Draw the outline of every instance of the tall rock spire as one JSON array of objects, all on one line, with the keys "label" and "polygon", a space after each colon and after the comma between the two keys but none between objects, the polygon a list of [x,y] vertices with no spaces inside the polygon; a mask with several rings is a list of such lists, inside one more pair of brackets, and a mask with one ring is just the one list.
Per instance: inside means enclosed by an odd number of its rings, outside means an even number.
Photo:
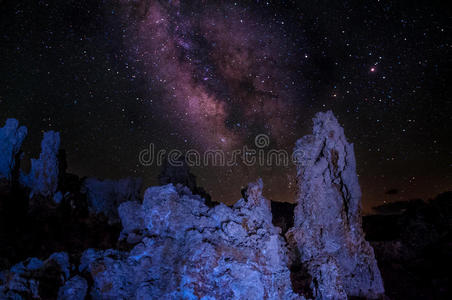
[{"label": "tall rock spire", "polygon": [[33,195],[41,195],[45,197],[53,196],[57,190],[58,184],[58,174],[59,170],[58,165],[58,153],[60,145],[60,137],[58,132],[49,131],[44,133],[43,139],[41,143],[41,152],[39,158],[31,160],[31,169],[29,175],[22,174],[21,179],[22,184],[30,188]]},{"label": "tall rock spire", "polygon": [[19,153],[22,144],[27,134],[27,128],[24,126],[19,127],[19,122],[15,119],[8,119],[6,122],[4,127],[0,127],[0,178],[11,179],[11,173],[14,168],[15,164],[15,157],[17,153]]},{"label": "tall rock spire", "polygon": [[353,145],[347,141],[342,128],[331,111],[323,113],[318,113],[314,119],[313,134],[304,137],[297,141],[295,151],[302,154],[302,159],[297,160],[297,175],[299,187],[298,203],[295,209],[294,220],[294,226],[288,233],[288,238],[294,240],[300,254],[301,261],[307,268],[313,280],[311,285],[316,298],[321,299],[344,298],[348,296],[357,296],[371,298],[375,298],[384,293],[383,282],[375,259],[373,250],[369,243],[365,240],[361,222],[361,193],[356,172],[356,166]]}]

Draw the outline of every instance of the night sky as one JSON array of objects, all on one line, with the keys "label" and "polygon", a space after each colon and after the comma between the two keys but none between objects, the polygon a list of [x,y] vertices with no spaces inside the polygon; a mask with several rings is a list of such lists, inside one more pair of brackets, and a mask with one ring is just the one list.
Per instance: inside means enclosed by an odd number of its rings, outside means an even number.
[{"label": "night sky", "polygon": [[[138,154],[152,142],[157,149],[235,150],[246,144],[253,148],[255,135],[266,134],[271,138],[269,148],[292,150],[296,140],[311,131],[313,115],[317,112],[331,109],[344,127],[347,138],[354,143],[365,211],[384,202],[430,197],[452,188],[452,57],[451,10],[438,1],[133,1],[1,1],[0,24],[0,124],[8,117],[15,117],[30,130],[24,148],[24,162],[38,155],[42,131],[55,130],[61,132],[62,146],[67,151],[69,171],[82,176],[96,176],[102,178],[143,177],[146,185],[156,184],[160,167],[139,165]],[[294,167],[248,167],[240,163],[231,167],[204,166],[192,169],[199,182],[216,200],[231,203],[239,199],[241,188],[258,177],[263,177],[266,197],[279,201],[294,201]]]}]

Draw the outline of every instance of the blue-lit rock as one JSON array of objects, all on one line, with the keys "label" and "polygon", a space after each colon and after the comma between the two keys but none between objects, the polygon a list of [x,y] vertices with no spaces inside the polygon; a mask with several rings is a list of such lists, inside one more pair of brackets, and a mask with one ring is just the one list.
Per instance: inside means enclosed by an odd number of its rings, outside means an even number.
[{"label": "blue-lit rock", "polygon": [[374,255],[373,249],[365,239],[361,223],[361,193],[357,175],[353,145],[347,141],[342,128],[332,113],[330,110],[325,113],[318,113],[314,119],[313,134],[304,137],[297,142],[295,150],[299,154],[297,172],[300,192],[294,214],[294,226],[286,235],[287,239],[295,244],[300,254],[301,263],[305,265],[313,279],[312,286],[314,296],[319,299],[342,299],[348,296],[356,296],[368,298],[376,298],[381,296],[384,292],[382,279]]},{"label": "blue-lit rock", "polygon": [[4,127],[0,127],[0,178],[11,179],[11,173],[14,168],[15,164],[15,157],[20,150],[22,144],[27,134],[27,129],[24,125],[19,127],[19,122],[15,119],[7,119]]},{"label": "blue-lit rock", "polygon": [[41,143],[41,152],[39,158],[31,160],[31,168],[30,173],[26,175],[22,174],[21,179],[22,184],[30,188],[31,190],[31,197],[34,195],[40,195],[46,197],[51,197],[56,193],[58,186],[58,176],[59,172],[58,163],[58,153],[60,145],[60,137],[58,132],[50,131],[44,133],[43,139]]},{"label": "blue-lit rock", "polygon": [[87,282],[83,277],[76,275],[65,283],[65,285],[60,288],[58,294],[58,300],[84,300],[86,296],[88,288],[88,284]]},{"label": "blue-lit rock", "polygon": [[131,234],[134,241],[139,241],[130,252],[111,250],[103,251],[87,250],[82,257],[80,271],[88,271],[94,282],[91,294],[94,299],[108,299],[114,297],[133,299],[297,299],[304,299],[292,291],[289,269],[287,267],[287,250],[278,228],[273,226],[271,219],[270,203],[262,195],[262,181],[250,185],[247,192],[247,199],[241,199],[232,208],[222,204],[209,208],[201,197],[194,195],[185,187],[169,185],[149,188],[145,194],[143,204],[124,202],[119,208],[119,215],[124,226],[121,238],[128,239]]},{"label": "blue-lit rock", "polygon": [[66,252],[53,253],[47,260],[43,261],[36,258],[30,258],[13,266],[10,270],[0,271],[0,299],[46,299],[54,292],[49,290],[54,289],[63,284],[69,278],[70,270],[69,256]]}]

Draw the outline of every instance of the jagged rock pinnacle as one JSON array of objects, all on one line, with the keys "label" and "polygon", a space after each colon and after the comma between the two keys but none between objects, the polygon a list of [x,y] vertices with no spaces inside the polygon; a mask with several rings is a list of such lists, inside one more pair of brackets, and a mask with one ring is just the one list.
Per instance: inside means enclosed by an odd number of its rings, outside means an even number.
[{"label": "jagged rock pinnacle", "polygon": [[360,209],[361,193],[357,175],[353,144],[349,143],[344,135],[344,131],[331,111],[319,113],[314,118],[313,134],[304,137],[297,141],[295,150],[303,154],[303,159],[298,161],[297,172],[299,188],[298,203],[295,209],[294,226],[287,234],[288,239],[295,242],[301,257],[301,262],[306,265],[314,280],[312,286],[315,297],[324,299],[329,298],[342,298],[346,295],[374,298],[384,293],[382,279],[374,255],[373,249],[365,239],[361,224],[361,214]]}]

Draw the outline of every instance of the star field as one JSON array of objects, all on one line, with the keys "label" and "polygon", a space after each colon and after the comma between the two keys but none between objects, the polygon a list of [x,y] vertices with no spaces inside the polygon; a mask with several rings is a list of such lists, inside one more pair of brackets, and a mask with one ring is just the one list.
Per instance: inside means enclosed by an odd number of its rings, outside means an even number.
[{"label": "star field", "polygon": [[[369,1],[365,3],[358,1],[211,1],[117,1],[54,1],[2,1],[0,44],[1,58],[0,121],[13,116],[30,129],[25,148],[25,158],[37,155],[42,130],[61,131],[63,148],[67,151],[70,171],[80,175],[114,178],[141,175],[147,185],[155,184],[159,168],[140,166],[137,154],[151,143],[160,149],[220,149],[227,151],[253,144],[256,134],[267,134],[270,138],[270,146],[290,151],[297,139],[310,132],[315,112],[332,109],[344,127],[348,139],[354,142],[365,210],[385,202],[430,197],[452,188],[451,96],[451,23],[445,5],[424,1]],[[239,164],[231,167],[201,167],[193,169],[200,185],[205,187],[215,200],[230,203],[240,199],[240,188],[258,177],[263,177],[267,197],[280,201],[292,201],[294,197],[294,167],[249,167]]]}]

